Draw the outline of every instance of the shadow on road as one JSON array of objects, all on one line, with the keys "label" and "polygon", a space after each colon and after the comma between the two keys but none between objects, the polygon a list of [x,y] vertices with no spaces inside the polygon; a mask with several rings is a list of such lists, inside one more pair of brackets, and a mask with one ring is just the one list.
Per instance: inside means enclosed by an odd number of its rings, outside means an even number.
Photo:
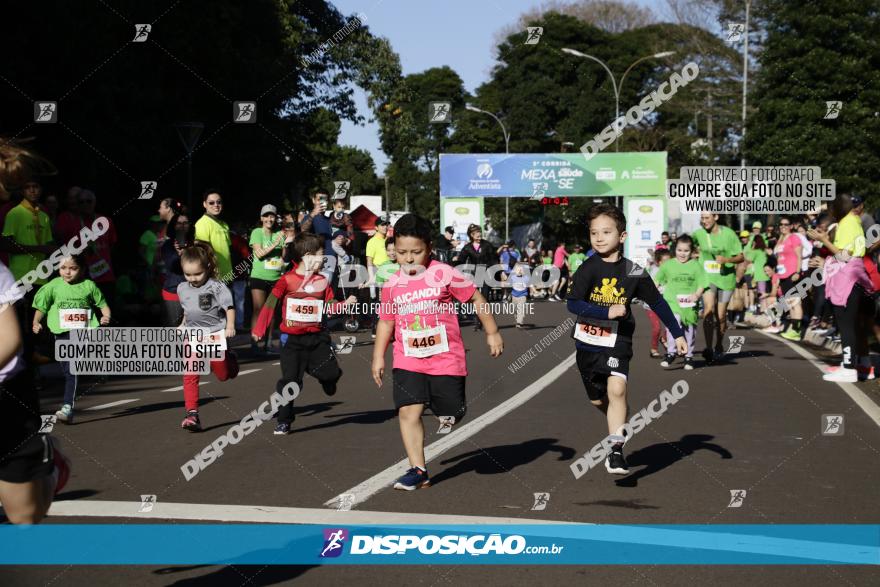
[{"label": "shadow on road", "polygon": [[659,506],[645,505],[641,504],[642,499],[636,499],[632,500],[600,500],[589,502],[575,502],[575,505],[588,506],[596,505],[612,507],[617,507],[634,510],[651,509],[659,509]]},{"label": "shadow on road", "polygon": [[459,475],[472,472],[480,474],[495,474],[506,473],[515,468],[532,462],[549,452],[559,452],[559,461],[569,461],[577,454],[573,448],[556,444],[559,439],[551,438],[540,438],[531,440],[518,444],[502,445],[478,449],[441,461],[446,464],[458,461],[455,465],[430,478],[433,485],[451,479]]},{"label": "shadow on road", "polygon": [[324,417],[327,418],[339,418],[334,421],[310,426],[300,429],[296,429],[296,433],[312,430],[335,427],[350,424],[381,424],[395,418],[397,414],[396,410],[390,409],[388,410],[366,411],[341,414],[333,414]]},{"label": "shadow on road", "polygon": [[170,567],[157,570],[154,574],[168,577],[174,573],[185,572],[203,568],[207,569],[216,568],[212,572],[196,577],[187,578],[168,583],[168,585],[176,586],[203,585],[207,586],[228,585],[240,586],[245,584],[257,587],[278,584],[297,578],[316,566],[273,565],[246,565],[224,566],[219,568],[209,565],[195,565],[180,567]]},{"label": "shadow on road", "polygon": [[641,466],[645,467],[615,482],[620,487],[636,487],[639,479],[643,478],[660,471],[692,455],[699,450],[707,450],[717,453],[724,459],[732,459],[732,454],[722,446],[709,442],[715,436],[704,434],[690,434],[682,437],[680,441],[652,445],[638,450],[627,456],[627,461],[630,467]]},{"label": "shadow on road", "polygon": [[[96,422],[123,417],[172,409],[182,410],[184,406],[184,402],[182,398],[179,400],[139,406],[124,409],[109,416],[99,418],[76,420],[77,425],[90,424]],[[205,398],[200,398],[199,405],[200,409],[213,402],[219,400],[228,399],[229,396],[213,396]]]}]

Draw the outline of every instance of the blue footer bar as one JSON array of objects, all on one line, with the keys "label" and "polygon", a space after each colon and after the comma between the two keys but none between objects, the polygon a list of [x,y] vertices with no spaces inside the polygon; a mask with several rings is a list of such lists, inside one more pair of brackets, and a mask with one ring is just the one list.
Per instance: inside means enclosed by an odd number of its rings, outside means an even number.
[{"label": "blue footer bar", "polygon": [[254,524],[68,524],[0,527],[0,565],[51,564],[110,565],[114,564],[169,565],[213,564],[307,565],[324,564],[517,564],[521,565],[552,564],[741,565],[880,564],[880,525],[462,525],[338,526]]}]

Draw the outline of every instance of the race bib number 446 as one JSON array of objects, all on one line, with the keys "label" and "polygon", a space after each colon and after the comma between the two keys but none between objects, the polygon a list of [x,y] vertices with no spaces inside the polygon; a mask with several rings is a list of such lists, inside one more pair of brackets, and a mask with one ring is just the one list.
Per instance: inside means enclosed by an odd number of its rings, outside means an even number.
[{"label": "race bib number 446", "polygon": [[449,349],[445,326],[439,325],[434,327],[421,330],[401,330],[402,338],[402,342],[404,346],[404,355],[408,357],[424,358],[448,351]]},{"label": "race bib number 446", "polygon": [[609,320],[589,319],[588,321],[576,324],[573,336],[575,339],[590,345],[613,348],[616,341],[618,329],[618,322],[613,320]]}]

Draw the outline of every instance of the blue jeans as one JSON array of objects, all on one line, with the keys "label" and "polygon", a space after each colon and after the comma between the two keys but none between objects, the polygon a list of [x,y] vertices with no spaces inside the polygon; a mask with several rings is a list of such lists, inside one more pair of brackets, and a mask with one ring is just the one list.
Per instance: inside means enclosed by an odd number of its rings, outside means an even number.
[{"label": "blue jeans", "polygon": [[245,297],[247,293],[247,284],[246,280],[236,280],[232,282],[232,291],[234,300],[235,318],[235,326],[236,330],[243,330],[245,326]]},{"label": "blue jeans", "polygon": [[[60,361],[61,368],[65,379],[63,404],[68,404],[72,407],[74,406],[75,398],[78,382],[78,376],[70,372],[70,361]],[[62,334],[55,335],[56,340],[67,340],[70,338],[69,331]]]}]

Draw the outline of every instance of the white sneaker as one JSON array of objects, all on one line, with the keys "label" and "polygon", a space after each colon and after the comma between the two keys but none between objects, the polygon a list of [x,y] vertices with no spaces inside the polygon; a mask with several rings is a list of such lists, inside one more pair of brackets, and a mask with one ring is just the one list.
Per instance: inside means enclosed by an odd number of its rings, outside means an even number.
[{"label": "white sneaker", "polygon": [[858,381],[858,372],[856,369],[840,368],[832,372],[824,374],[822,380],[836,382],[845,382],[854,383]]}]

